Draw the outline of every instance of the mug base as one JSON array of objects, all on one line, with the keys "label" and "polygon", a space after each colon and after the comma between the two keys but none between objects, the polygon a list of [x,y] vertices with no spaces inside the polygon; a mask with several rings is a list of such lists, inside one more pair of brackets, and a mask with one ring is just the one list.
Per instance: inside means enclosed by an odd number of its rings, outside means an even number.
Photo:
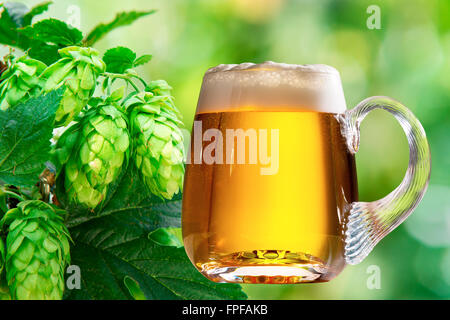
[{"label": "mug base", "polygon": [[302,283],[327,282],[336,275],[322,262],[318,259],[309,255],[296,253],[294,258],[293,253],[289,259],[279,259],[280,255],[286,255],[286,251],[282,252],[274,250],[256,250],[252,252],[259,255],[263,251],[265,256],[278,255],[278,258],[248,258],[250,252],[242,252],[214,258],[207,262],[197,264],[199,271],[207,278],[215,282],[258,284],[291,284]]}]

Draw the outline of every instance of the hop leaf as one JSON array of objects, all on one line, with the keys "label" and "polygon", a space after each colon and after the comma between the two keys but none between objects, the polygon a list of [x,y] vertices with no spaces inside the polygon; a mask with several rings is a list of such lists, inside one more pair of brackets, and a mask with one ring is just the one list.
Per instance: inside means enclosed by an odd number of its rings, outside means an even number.
[{"label": "hop leaf", "polygon": [[10,68],[3,73],[0,79],[0,106],[3,111],[9,107],[14,106],[20,103],[26,102],[29,98],[37,96],[41,92],[42,86],[42,82],[39,77],[47,66],[38,60],[32,59],[25,55],[14,61]]},{"label": "hop leaf", "polygon": [[95,43],[101,39],[107,34],[113,30],[120,27],[132,24],[132,23],[140,18],[154,13],[156,10],[149,10],[147,11],[143,11],[137,12],[139,11],[124,12],[118,13],[115,18],[111,22],[107,23],[102,23],[96,26],[86,37],[83,41],[85,46],[91,46]]},{"label": "hop leaf", "polygon": [[94,92],[97,80],[100,73],[105,71],[105,65],[99,56],[99,52],[95,49],[72,46],[60,49],[59,53],[62,58],[47,68],[42,76],[45,80],[44,90],[48,92],[65,84],[66,89],[56,114],[55,121],[57,126],[66,125],[70,123],[81,111],[86,105]]},{"label": "hop leaf", "polygon": [[56,19],[51,18],[39,21],[35,23],[31,26],[27,26],[21,29],[20,28],[20,33],[31,39],[37,40],[43,43],[49,43],[57,45],[61,47],[81,44],[83,36],[81,31],[69,25],[63,21]]},{"label": "hop leaf", "polygon": [[5,261],[5,250],[4,243],[2,238],[0,238],[0,275],[2,272],[4,267]]},{"label": "hop leaf", "polygon": [[68,231],[64,225],[62,215],[64,211],[44,202],[37,200],[20,202],[17,207],[8,211],[2,220],[2,224],[9,224],[9,230],[7,238],[6,271],[7,282],[13,299],[24,300],[57,300],[62,299],[64,288],[64,269],[70,261],[70,248],[69,244],[70,236]]},{"label": "hop leaf", "polygon": [[129,69],[142,65],[150,61],[152,57],[151,55],[144,55],[137,58],[136,53],[132,50],[122,46],[112,48],[106,51],[103,57],[103,61],[105,62],[106,66],[106,71],[114,73],[125,73]]},{"label": "hop leaf", "polygon": [[106,65],[106,71],[114,73],[124,73],[128,69],[132,68],[136,59],[136,53],[130,49],[125,47],[116,47],[110,49],[105,52],[103,59]]},{"label": "hop leaf", "polygon": [[122,170],[124,163],[128,163],[129,151],[128,153],[129,141],[128,124],[124,114],[112,105],[101,105],[86,112],[79,122],[68,129],[58,141],[55,152],[59,164],[64,166],[65,176],[64,185],[70,202],[83,204],[90,208],[95,208],[105,199],[108,189],[108,185],[116,179]]},{"label": "hop leaf", "polygon": [[152,193],[162,198],[170,199],[182,189],[184,174],[184,152],[183,137],[180,128],[182,123],[179,119],[178,111],[174,105],[170,93],[171,88],[164,80],[154,81],[149,85],[150,92],[143,92],[128,100],[127,105],[131,111],[130,113],[131,131],[134,151],[133,159],[146,185]]}]

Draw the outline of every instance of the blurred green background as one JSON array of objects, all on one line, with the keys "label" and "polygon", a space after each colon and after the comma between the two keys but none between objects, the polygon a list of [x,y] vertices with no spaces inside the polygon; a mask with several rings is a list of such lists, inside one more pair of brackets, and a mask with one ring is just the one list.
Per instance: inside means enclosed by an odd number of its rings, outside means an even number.
[{"label": "blurred green background", "polygon": [[[148,79],[165,78],[173,87],[177,104],[183,114],[186,127],[191,127],[203,74],[210,67],[223,63],[260,62],[267,60],[296,64],[321,63],[332,65],[340,71],[348,107],[352,108],[365,97],[376,95],[388,95],[402,102],[411,109],[422,122],[430,142],[433,162],[430,186],[424,199],[412,216],[378,245],[367,259],[357,266],[348,266],[343,273],[329,283],[294,285],[245,285],[245,290],[251,299],[450,299],[450,293],[450,70],[450,0],[381,1],[371,0],[338,1],[288,0],[127,0],[74,1],[58,0],[44,16],[53,16],[77,25],[86,32],[99,22],[106,22],[112,19],[116,12],[127,10],[158,9],[157,13],[141,20],[129,27],[116,30],[96,46],[103,51],[110,47],[120,45],[128,46],[140,54],[151,53],[154,57],[152,62],[139,70]],[[360,200],[371,201],[382,197],[394,189],[403,178],[408,163],[408,149],[406,139],[400,127],[388,113],[376,111],[369,115],[362,125],[361,146],[357,159]],[[371,15],[366,10],[371,5],[378,5],[381,15],[381,29],[369,29],[365,23]],[[380,288],[373,288],[373,273],[379,272]],[[21,1],[30,6],[41,1]]]}]

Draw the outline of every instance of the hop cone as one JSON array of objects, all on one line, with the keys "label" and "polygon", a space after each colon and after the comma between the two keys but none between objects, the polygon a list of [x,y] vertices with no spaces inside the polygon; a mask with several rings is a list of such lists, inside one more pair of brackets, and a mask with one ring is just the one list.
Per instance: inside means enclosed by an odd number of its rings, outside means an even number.
[{"label": "hop cone", "polygon": [[183,162],[184,156],[184,152],[183,137],[180,128],[182,123],[179,119],[179,114],[170,95],[171,87],[163,80],[151,82],[148,89],[150,92],[141,93],[127,101],[127,105],[131,111],[130,116],[130,121],[132,138],[134,149],[134,153],[133,157],[136,165],[140,172],[146,185],[152,193],[162,198],[170,199],[183,188],[184,168]]},{"label": "hop cone", "polygon": [[62,58],[47,68],[42,76],[45,80],[44,92],[49,92],[65,84],[66,88],[55,117],[56,124],[60,126],[69,124],[80,112],[87,103],[94,92],[97,79],[100,73],[105,71],[105,64],[99,57],[99,52],[92,48],[85,48],[72,46],[58,50]]},{"label": "hop cone", "polygon": [[53,300],[62,299],[64,287],[64,271],[66,266],[70,261],[69,233],[63,223],[63,219],[61,215],[64,211],[44,202],[37,200],[20,202],[17,208],[12,209],[7,212],[2,222],[9,224],[9,230],[7,238],[6,275],[12,298],[20,300]]},{"label": "hop cone", "polygon": [[94,208],[105,199],[108,189],[108,185],[117,178],[123,167],[124,161],[128,162],[129,135],[127,121],[123,113],[110,104],[89,109],[77,124],[72,126],[59,138],[56,148],[56,156],[59,163],[65,166],[65,179],[64,183],[69,202],[84,204],[90,208]]},{"label": "hop cone", "polygon": [[32,59],[25,55],[14,61],[10,68],[3,73],[0,79],[0,108],[4,110],[21,102],[25,101],[29,98],[39,94],[42,88],[42,81],[39,77],[47,66],[38,60]]}]

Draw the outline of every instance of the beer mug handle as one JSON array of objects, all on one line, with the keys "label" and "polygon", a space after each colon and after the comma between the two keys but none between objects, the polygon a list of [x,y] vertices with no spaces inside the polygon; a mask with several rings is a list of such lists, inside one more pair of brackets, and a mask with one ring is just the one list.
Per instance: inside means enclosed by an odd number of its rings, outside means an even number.
[{"label": "beer mug handle", "polygon": [[371,202],[352,202],[345,226],[345,261],[350,264],[358,264],[367,256],[378,242],[398,226],[411,214],[422,198],[428,185],[431,167],[430,150],[423,127],[410,110],[400,103],[388,97],[376,96],[366,99],[350,110],[339,116],[340,120],[342,133],[346,140],[349,151],[354,154],[358,151],[360,135],[360,124],[367,114],[374,109],[383,109],[393,114],[400,124],[406,134],[410,150],[409,157],[409,164],[404,179],[396,189],[382,199]]}]

